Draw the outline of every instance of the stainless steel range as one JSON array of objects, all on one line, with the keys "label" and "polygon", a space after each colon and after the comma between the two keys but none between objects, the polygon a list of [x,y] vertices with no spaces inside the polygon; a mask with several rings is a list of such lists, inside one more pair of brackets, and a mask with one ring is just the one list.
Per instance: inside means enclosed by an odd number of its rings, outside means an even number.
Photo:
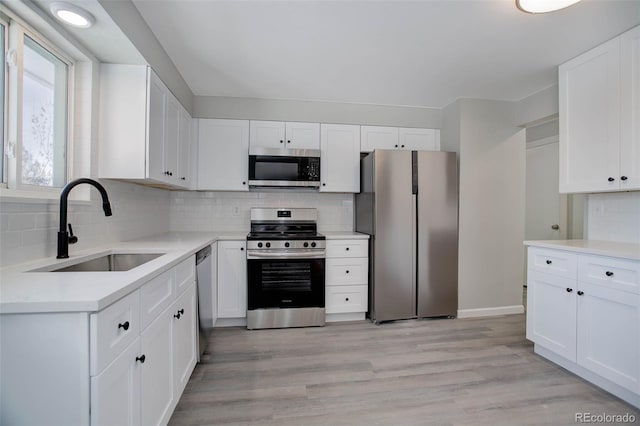
[{"label": "stainless steel range", "polygon": [[247,237],[248,298],[247,329],[319,326],[325,325],[325,237],[317,233],[317,210],[308,208],[252,208],[251,213],[251,231]]}]

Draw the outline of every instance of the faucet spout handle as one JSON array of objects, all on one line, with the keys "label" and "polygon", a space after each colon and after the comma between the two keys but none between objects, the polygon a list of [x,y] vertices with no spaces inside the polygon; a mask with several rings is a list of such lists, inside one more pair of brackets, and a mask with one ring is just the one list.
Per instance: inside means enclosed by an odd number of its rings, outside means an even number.
[{"label": "faucet spout handle", "polygon": [[70,244],[74,244],[78,242],[78,237],[73,234],[73,232],[71,224],[69,222],[68,226],[69,230],[69,234],[68,243]]}]

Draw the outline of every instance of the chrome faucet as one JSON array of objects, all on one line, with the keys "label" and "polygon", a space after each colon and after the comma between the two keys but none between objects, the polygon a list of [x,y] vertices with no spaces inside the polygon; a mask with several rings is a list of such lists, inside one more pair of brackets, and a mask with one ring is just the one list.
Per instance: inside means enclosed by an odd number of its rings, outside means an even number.
[{"label": "chrome faucet", "polygon": [[81,178],[70,182],[63,187],[60,197],[60,225],[58,235],[57,258],[60,259],[68,258],[68,246],[77,242],[78,240],[77,236],[73,235],[71,224],[68,224],[69,232],[67,232],[67,215],[68,193],[77,185],[85,183],[93,186],[98,189],[102,197],[102,205],[105,216],[111,216],[112,214],[111,208],[107,193],[105,189],[101,184],[94,180],[86,178]]}]

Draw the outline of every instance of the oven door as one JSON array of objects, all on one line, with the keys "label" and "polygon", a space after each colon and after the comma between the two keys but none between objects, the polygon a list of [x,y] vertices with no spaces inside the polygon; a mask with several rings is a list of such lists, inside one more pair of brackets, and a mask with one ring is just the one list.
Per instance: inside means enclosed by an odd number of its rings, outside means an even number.
[{"label": "oven door", "polygon": [[316,307],[325,308],[325,258],[258,258],[252,256],[247,260],[248,270],[248,310],[276,308],[299,308]]}]

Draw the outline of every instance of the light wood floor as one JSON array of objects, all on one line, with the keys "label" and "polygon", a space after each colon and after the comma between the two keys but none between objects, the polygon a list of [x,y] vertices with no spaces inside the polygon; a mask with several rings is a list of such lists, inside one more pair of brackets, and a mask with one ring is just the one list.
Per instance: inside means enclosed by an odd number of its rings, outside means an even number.
[{"label": "light wood floor", "polygon": [[241,328],[215,329],[201,364],[197,366],[170,422],[172,426],[189,425],[495,425],[575,425],[575,413],[610,414],[633,413],[640,424],[640,411],[534,354],[530,343],[524,337],[525,323],[524,314],[483,319],[425,320],[400,321],[377,326],[367,322],[330,324],[322,328],[311,328],[249,331]]}]

